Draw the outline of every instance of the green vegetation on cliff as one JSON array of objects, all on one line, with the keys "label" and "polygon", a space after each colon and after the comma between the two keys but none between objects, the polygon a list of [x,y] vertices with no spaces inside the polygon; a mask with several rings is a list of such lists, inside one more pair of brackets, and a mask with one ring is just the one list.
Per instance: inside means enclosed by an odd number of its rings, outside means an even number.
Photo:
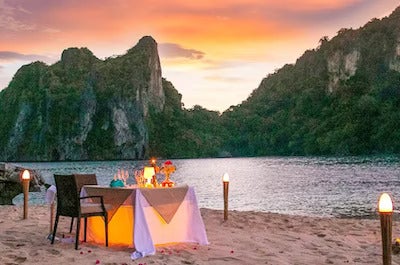
[{"label": "green vegetation on cliff", "polygon": [[391,16],[380,20],[374,19],[359,30],[343,29],[330,41],[325,37],[321,39],[321,45],[315,50],[307,51],[297,61],[295,65],[286,65],[275,73],[268,76],[247,100],[223,113],[222,117],[224,128],[232,132],[226,145],[228,151],[235,155],[255,156],[264,155],[352,155],[390,153],[400,153],[400,110],[400,7]]},{"label": "green vegetation on cliff", "polygon": [[9,85],[0,95],[0,110],[2,121],[0,128],[0,160],[70,160],[103,159],[139,159],[147,156],[148,140],[148,132],[144,125],[148,109],[153,108],[157,113],[163,109],[165,99],[161,84],[161,73],[156,42],[150,37],[144,37],[124,55],[103,61],[98,59],[86,48],[69,48],[62,53],[61,60],[50,66],[37,62],[24,66],[18,71]]}]

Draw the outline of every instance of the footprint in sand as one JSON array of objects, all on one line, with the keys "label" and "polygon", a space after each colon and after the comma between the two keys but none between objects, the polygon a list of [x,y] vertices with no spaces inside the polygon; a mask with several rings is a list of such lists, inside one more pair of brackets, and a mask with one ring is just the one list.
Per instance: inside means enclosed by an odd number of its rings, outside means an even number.
[{"label": "footprint in sand", "polygon": [[191,264],[195,264],[195,262],[194,261],[182,260],[181,259],[182,264],[186,264],[190,265]]},{"label": "footprint in sand", "polygon": [[27,259],[27,257],[17,256],[18,255],[8,254],[10,255],[6,255],[6,257],[13,260],[19,264],[20,263],[22,263],[26,261]]},{"label": "footprint in sand", "polygon": [[46,251],[50,254],[55,255],[59,255],[61,252],[59,250],[53,249],[46,249]]},{"label": "footprint in sand", "polygon": [[225,261],[229,262],[234,261],[241,261],[241,260],[234,257],[217,257],[215,258],[209,258],[208,261]]}]

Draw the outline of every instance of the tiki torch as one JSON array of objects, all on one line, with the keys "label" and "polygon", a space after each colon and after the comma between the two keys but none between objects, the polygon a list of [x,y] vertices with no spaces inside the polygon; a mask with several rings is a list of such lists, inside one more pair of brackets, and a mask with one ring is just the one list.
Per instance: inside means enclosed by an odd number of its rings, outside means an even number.
[{"label": "tiki torch", "polygon": [[224,220],[225,222],[228,218],[228,200],[229,182],[229,176],[226,172],[223,176],[223,187],[224,205]]},{"label": "tiki torch", "polygon": [[24,170],[21,177],[22,181],[23,190],[24,202],[23,208],[24,206],[23,215],[23,219],[27,219],[28,215],[28,204],[29,188],[30,178],[30,174],[28,170]]},{"label": "tiki torch", "polygon": [[388,193],[382,193],[379,200],[379,204],[378,209],[380,216],[381,227],[382,245],[383,265],[391,265],[391,252],[392,230],[392,220],[393,206],[391,198]]}]

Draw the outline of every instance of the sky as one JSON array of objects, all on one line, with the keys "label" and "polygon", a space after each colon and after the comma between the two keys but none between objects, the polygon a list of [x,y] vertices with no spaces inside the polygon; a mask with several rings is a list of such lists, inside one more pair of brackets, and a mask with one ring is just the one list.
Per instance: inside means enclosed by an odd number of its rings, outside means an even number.
[{"label": "sky", "polygon": [[172,82],[182,97],[185,108],[190,108],[195,105],[221,112],[246,100],[252,91],[258,87],[262,79],[287,64],[292,64],[307,50],[318,47],[320,39],[325,36],[333,38],[341,28],[350,28],[357,29],[373,19],[387,16],[400,5],[399,0],[211,0],[190,1],[186,0],[56,0],[0,0],[0,90],[6,88],[17,70],[23,65],[39,60],[50,65],[60,60],[62,50],[71,47],[88,47],[100,60],[112,56],[125,54],[127,50],[136,45],[139,39],[144,36],[152,36],[158,44],[163,77]]}]

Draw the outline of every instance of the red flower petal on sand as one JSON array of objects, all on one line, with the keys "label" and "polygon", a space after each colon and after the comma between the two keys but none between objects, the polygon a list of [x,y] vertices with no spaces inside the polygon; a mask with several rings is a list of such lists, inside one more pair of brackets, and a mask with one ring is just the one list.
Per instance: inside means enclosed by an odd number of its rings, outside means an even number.
[{"label": "red flower petal on sand", "polygon": [[95,264],[100,264],[100,260],[96,260]]},{"label": "red flower petal on sand", "polygon": [[234,250],[232,250],[229,252],[233,254],[234,252]]},{"label": "red flower petal on sand", "polygon": [[193,247],[193,250],[197,250],[197,247]]},{"label": "red flower petal on sand", "polygon": [[172,165],[172,162],[169,160],[168,160],[163,163],[166,165]]},{"label": "red flower petal on sand", "polygon": [[91,253],[93,251],[89,250],[88,249],[88,253]]},{"label": "red flower petal on sand", "polygon": [[81,251],[80,254],[83,254],[83,251]]}]

